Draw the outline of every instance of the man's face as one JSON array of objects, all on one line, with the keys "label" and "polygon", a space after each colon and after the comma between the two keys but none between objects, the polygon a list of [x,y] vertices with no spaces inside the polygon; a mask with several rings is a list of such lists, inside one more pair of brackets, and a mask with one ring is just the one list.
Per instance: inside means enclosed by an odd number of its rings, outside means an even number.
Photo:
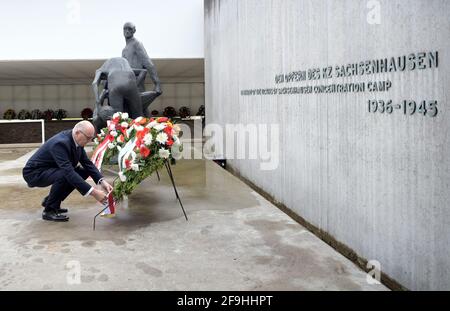
[{"label": "man's face", "polygon": [[129,25],[125,24],[127,25],[124,25],[123,30],[124,36],[127,40],[128,39],[132,38],[135,32],[135,28],[133,26]]},{"label": "man's face", "polygon": [[93,130],[87,129],[89,130],[77,130],[75,133],[75,137],[76,141],[79,146],[84,147],[95,138],[95,134]]}]

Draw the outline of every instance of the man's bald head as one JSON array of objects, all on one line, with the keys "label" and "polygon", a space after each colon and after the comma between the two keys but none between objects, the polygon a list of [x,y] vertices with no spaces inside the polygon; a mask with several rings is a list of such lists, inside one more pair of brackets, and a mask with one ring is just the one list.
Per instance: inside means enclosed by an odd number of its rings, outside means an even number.
[{"label": "man's bald head", "polygon": [[132,38],[136,30],[136,26],[132,23],[130,22],[126,22],[123,27],[123,32],[126,39],[128,39]]},{"label": "man's bald head", "polygon": [[79,145],[83,147],[88,143],[95,137],[95,128],[93,124],[90,122],[85,120],[77,123],[74,127],[72,133],[74,139],[77,143]]},{"label": "man's bald head", "polygon": [[95,129],[92,123],[86,120],[84,120],[79,122],[75,125],[74,130],[82,130],[86,132],[86,133],[90,132],[94,132],[95,130]]}]

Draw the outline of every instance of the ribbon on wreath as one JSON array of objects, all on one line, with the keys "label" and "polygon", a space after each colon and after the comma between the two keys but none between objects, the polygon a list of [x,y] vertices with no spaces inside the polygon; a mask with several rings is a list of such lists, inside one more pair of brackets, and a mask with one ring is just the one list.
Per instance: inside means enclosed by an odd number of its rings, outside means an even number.
[{"label": "ribbon on wreath", "polygon": [[102,163],[103,161],[104,155],[108,147],[108,145],[110,142],[110,141],[109,137],[106,137],[97,147],[94,151],[93,156],[92,154],[91,160],[97,168],[100,172],[101,170]]},{"label": "ribbon on wreath", "polygon": [[[121,172],[126,169],[126,159],[128,159],[130,155],[134,157],[135,155],[133,151],[136,146],[137,139],[133,137],[119,152],[118,159],[119,173],[119,177]],[[108,136],[97,147],[94,151],[93,155],[91,160],[98,169],[101,170],[101,168],[104,156],[112,137]],[[113,192],[109,192],[107,196],[107,201],[103,205],[105,209],[100,216],[109,218],[115,216],[116,202],[113,196]],[[132,128],[127,131],[122,131],[125,137],[129,137]]]},{"label": "ribbon on wreath", "polygon": [[107,200],[104,204],[105,209],[106,207],[108,208],[104,210],[100,216],[105,217],[113,217],[115,216],[116,202],[114,199],[113,194],[112,190],[111,192],[109,192],[107,196]]},{"label": "ribbon on wreath", "polygon": [[[108,135],[96,148],[93,153],[91,160],[100,172],[102,165],[104,156],[109,144],[113,139],[112,136]],[[106,217],[115,217],[115,211],[116,203],[114,199],[112,191],[107,194],[107,201],[103,205],[106,210],[102,212],[101,216]]]},{"label": "ribbon on wreath", "polygon": [[[127,143],[120,151],[118,156],[119,172],[120,174],[125,167],[125,161],[133,151],[134,147],[135,147],[136,139],[133,139]],[[109,192],[111,193],[108,193],[108,197],[107,202],[104,203],[104,208],[106,208],[101,214],[100,216],[107,217],[114,217],[115,215],[116,206],[116,202],[113,196],[113,192]]]},{"label": "ribbon on wreath", "polygon": [[134,138],[128,142],[120,151],[118,157],[119,172],[122,172],[125,168],[126,170],[126,161],[130,155],[130,153],[133,157],[133,151],[136,146],[136,138]]}]

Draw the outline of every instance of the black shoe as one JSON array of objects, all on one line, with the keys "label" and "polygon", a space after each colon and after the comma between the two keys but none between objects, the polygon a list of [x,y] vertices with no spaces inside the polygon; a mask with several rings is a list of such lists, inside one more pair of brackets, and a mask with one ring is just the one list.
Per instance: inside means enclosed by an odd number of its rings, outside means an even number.
[{"label": "black shoe", "polygon": [[51,221],[62,222],[68,221],[69,219],[70,218],[65,215],[62,215],[58,213],[55,211],[44,211],[42,214],[42,218],[45,220]]},{"label": "black shoe", "polygon": [[[56,212],[61,214],[62,213],[66,213],[69,211],[66,209],[62,208],[58,208],[57,207]],[[41,204],[42,206],[42,207],[46,208],[47,207],[46,205],[48,197],[48,196],[44,198]]]},{"label": "black shoe", "polygon": [[55,210],[57,211],[56,212],[60,214],[62,213],[66,213],[69,211],[67,209],[63,208],[59,208]]}]

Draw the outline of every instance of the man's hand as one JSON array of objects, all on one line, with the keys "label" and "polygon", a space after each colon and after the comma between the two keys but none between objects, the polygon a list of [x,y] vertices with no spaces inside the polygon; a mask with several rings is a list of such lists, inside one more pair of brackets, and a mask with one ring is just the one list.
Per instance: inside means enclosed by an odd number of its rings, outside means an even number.
[{"label": "man's hand", "polygon": [[94,188],[90,195],[94,197],[96,200],[102,204],[104,204],[106,202],[107,198],[107,194],[101,190],[96,189]]},{"label": "man's hand", "polygon": [[103,179],[101,183],[101,185],[106,192],[107,193],[111,192],[113,189],[113,188],[107,181]]}]

